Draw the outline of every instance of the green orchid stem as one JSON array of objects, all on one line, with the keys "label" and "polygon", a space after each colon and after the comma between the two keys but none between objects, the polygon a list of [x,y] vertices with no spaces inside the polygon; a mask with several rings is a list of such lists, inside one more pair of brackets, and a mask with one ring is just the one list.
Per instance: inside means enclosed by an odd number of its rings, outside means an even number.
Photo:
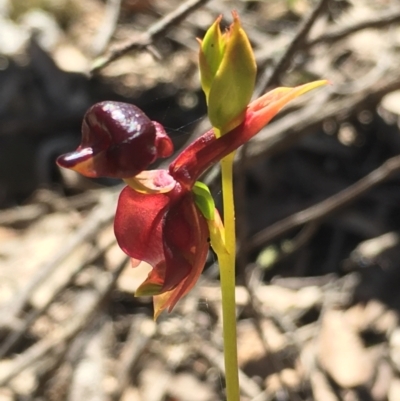
[{"label": "green orchid stem", "polygon": [[235,280],[235,263],[236,249],[235,226],[234,201],[233,192],[233,168],[234,152],[222,159],[221,163],[223,200],[226,252],[222,252],[218,256],[220,267],[220,276],[222,297],[223,323],[224,351],[227,399],[229,401],[240,401],[240,396],[238,374],[237,345],[236,324]]}]

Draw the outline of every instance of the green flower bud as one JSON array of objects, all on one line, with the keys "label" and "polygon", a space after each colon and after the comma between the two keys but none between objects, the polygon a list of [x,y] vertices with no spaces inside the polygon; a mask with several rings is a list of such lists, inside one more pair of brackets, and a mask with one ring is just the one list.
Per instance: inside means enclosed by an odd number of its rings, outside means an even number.
[{"label": "green flower bud", "polygon": [[246,108],[251,99],[255,84],[256,72],[256,65],[252,49],[248,38],[240,23],[237,13],[233,12],[233,23],[225,33],[221,34],[220,26],[221,16],[217,19],[207,32],[201,44],[199,61],[200,65],[201,84],[206,96],[209,118],[218,135],[228,132],[243,122]]}]

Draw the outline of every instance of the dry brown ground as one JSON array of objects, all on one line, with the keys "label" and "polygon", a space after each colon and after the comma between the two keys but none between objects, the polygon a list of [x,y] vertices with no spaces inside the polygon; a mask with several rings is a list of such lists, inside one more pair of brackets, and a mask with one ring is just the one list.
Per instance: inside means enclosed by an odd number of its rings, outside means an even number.
[{"label": "dry brown ground", "polygon": [[[213,401],[225,399],[218,270],[212,253],[199,285],[168,315],[162,315],[156,323],[152,320],[151,300],[131,296],[149,271],[146,265],[133,269],[114,241],[112,222],[119,187],[104,187],[109,181],[91,182],[55,169],[53,158],[77,145],[82,114],[95,100],[116,99],[132,102],[143,108],[150,116],[166,125],[178,148],[207,128],[204,101],[199,87],[196,40],[220,13],[229,24],[231,9],[237,9],[255,50],[259,71],[257,94],[277,85],[293,85],[313,79],[328,78],[333,85],[297,102],[251,141],[238,155],[236,172],[237,198],[238,263],[237,309],[242,400],[400,401],[400,133],[399,129],[400,101],[400,9],[397,1],[340,0],[252,1],[192,0],[186,2],[153,0],[110,0],[4,1],[0,1],[0,206],[0,351],[0,401],[35,400]],[[218,199],[220,192],[217,167],[204,177]],[[88,78],[95,59],[95,77]]]}]

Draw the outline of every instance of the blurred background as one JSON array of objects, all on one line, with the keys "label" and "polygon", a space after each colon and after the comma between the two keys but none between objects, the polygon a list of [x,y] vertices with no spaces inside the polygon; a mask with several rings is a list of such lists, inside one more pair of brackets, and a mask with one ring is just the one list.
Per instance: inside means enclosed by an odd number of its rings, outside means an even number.
[{"label": "blurred background", "polygon": [[[219,14],[225,28],[231,23],[231,10],[237,10],[254,49],[258,67],[257,95],[277,86],[292,86],[318,79],[330,79],[331,85],[298,99],[237,153],[235,172],[237,236],[237,310],[242,400],[311,401],[400,401],[400,153],[400,3],[396,0],[271,0],[265,1],[185,0],[0,0],[0,401],[44,400],[95,401],[212,401],[225,399],[221,327],[221,310],[216,257],[211,250],[201,282],[172,311],[153,322],[151,298],[134,298],[134,292],[150,270],[143,264],[134,269],[115,242],[112,223],[121,182],[108,179],[90,180],[55,166],[56,157],[79,146],[82,116],[91,105],[101,100],[118,100],[136,104],[153,120],[163,123],[178,151],[210,127],[198,74],[198,42]],[[217,165],[203,177],[220,204],[221,189]]]}]

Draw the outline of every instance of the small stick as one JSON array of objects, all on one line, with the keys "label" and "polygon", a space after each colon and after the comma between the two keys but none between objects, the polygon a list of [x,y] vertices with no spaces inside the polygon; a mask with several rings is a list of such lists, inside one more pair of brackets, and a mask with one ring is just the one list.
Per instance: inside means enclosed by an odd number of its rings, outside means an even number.
[{"label": "small stick", "polygon": [[59,250],[37,273],[29,282],[2,310],[0,316],[0,321],[12,319],[18,316],[35,290],[46,278],[49,275],[59,267],[60,263],[64,260],[82,243],[90,240],[97,235],[98,231],[113,219],[116,199],[115,193],[104,193],[99,204],[84,221],[81,226],[72,236],[62,249]]},{"label": "small stick", "polygon": [[[281,58],[270,75],[268,68],[260,78],[255,91],[255,98],[261,95],[267,88],[279,83],[281,74],[285,72],[291,59],[296,51],[303,45],[309,32],[320,14],[326,9],[329,0],[320,0],[314,8],[308,17],[304,19],[299,28],[297,33],[291,41]],[[240,230],[237,229],[240,248],[241,252],[238,252],[238,263],[243,269],[246,264],[247,257],[246,246],[248,227],[246,227],[246,222],[245,213],[247,201],[245,191],[243,191],[245,179],[246,162],[248,155],[248,144],[246,143],[239,153],[239,158],[240,162],[235,171],[239,174],[237,180],[241,187],[241,191],[236,191],[242,195],[237,198],[236,210],[237,220],[240,224]]]},{"label": "small stick", "polygon": [[305,42],[307,36],[312,27],[319,16],[326,8],[329,0],[320,0],[307,18],[304,19],[299,28],[295,36],[291,41],[289,45],[275,66],[271,74],[266,70],[263,77],[262,76],[257,88],[257,92],[258,96],[265,92],[267,88],[280,84],[280,77],[286,70],[294,54]]},{"label": "small stick", "polygon": [[388,159],[379,167],[363,178],[345,189],[317,204],[292,215],[270,226],[253,236],[248,243],[249,250],[252,250],[279,237],[293,229],[305,224],[325,218],[329,215],[341,208],[353,202],[368,191],[396,174],[400,172],[400,155]]},{"label": "small stick", "polygon": [[356,24],[344,28],[336,29],[321,35],[311,40],[307,41],[306,46],[309,47],[324,43],[325,44],[329,44],[340,40],[350,35],[365,29],[378,28],[385,28],[390,25],[394,23],[398,23],[400,20],[400,11],[398,10],[395,12],[386,12],[379,14],[375,18],[360,22]]},{"label": "small stick", "polygon": [[107,56],[97,59],[92,67],[91,72],[92,74],[97,72],[129,51],[135,49],[142,49],[151,46],[155,38],[163,34],[172,26],[179,23],[188,15],[201,6],[207,3],[210,0],[188,0],[183,3],[176,9],[159,20],[148,28],[148,30],[137,36],[127,43],[111,51]]},{"label": "small stick", "polygon": [[95,249],[91,255],[81,265],[77,266],[73,273],[63,284],[53,296],[49,298],[45,304],[41,308],[32,310],[24,319],[21,323],[20,327],[11,333],[5,338],[0,347],[0,358],[1,360],[29,329],[38,318],[48,310],[59,294],[71,284],[79,273],[86,267],[92,263],[107,251],[111,246],[115,244],[116,240],[113,239],[111,242],[104,247]]},{"label": "small stick", "polygon": [[63,346],[74,338],[80,332],[84,329],[94,316],[98,309],[110,294],[114,287],[118,278],[124,269],[129,258],[127,256],[116,268],[112,273],[104,273],[96,276],[96,281],[94,286],[97,290],[97,295],[95,300],[89,305],[84,305],[82,313],[69,321],[69,324],[65,327],[61,333],[55,331],[54,335],[45,338],[26,350],[15,359],[9,371],[0,378],[0,387],[7,385],[10,381],[24,370],[48,354]]},{"label": "small stick", "polygon": [[[318,98],[318,102],[313,102],[299,110],[294,111],[275,122],[271,123],[248,143],[248,156],[247,163],[250,166],[262,158],[275,154],[285,149],[301,137],[320,127],[328,119],[333,118],[339,122],[346,120],[356,110],[361,110],[364,108],[376,107],[384,95],[400,88],[400,72],[396,69],[392,68],[384,71],[381,78],[361,91],[350,96],[341,97],[328,101],[325,99]],[[326,91],[320,93],[323,96],[330,96]]]}]

